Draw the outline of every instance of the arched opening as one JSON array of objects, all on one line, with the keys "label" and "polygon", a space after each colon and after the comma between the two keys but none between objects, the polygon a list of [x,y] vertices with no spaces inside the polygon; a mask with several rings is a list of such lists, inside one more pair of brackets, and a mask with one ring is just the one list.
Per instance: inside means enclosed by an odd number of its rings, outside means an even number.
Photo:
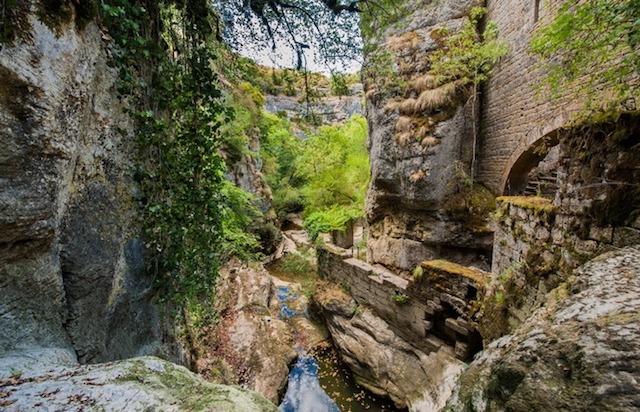
[{"label": "arched opening", "polygon": [[523,151],[514,163],[509,172],[504,188],[504,195],[512,196],[517,195],[553,197],[557,189],[557,168],[560,161],[561,154],[559,150],[557,132],[552,132],[529,145],[527,149]]}]

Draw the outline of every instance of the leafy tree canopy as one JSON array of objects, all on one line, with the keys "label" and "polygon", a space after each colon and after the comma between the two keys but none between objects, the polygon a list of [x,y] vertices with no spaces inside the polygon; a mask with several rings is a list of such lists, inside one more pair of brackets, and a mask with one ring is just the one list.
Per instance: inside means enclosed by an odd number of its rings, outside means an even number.
[{"label": "leafy tree canopy", "polygon": [[320,63],[343,62],[360,58],[362,43],[358,26],[361,13],[372,15],[389,14],[389,0],[214,0],[214,5],[219,12],[225,30],[224,39],[234,47],[250,42],[257,47],[267,46],[275,49],[276,44],[287,44],[295,55],[298,70],[307,66],[305,51],[311,48],[319,52]]},{"label": "leafy tree canopy", "polygon": [[[592,108],[605,108],[625,102],[630,99],[639,97],[640,53],[640,0],[590,0],[579,3],[573,0],[565,2],[553,20],[546,26],[542,28],[531,44],[532,51],[541,57],[543,66],[548,71],[546,85],[555,96],[562,95],[565,90],[572,90],[577,95],[586,95]],[[606,95],[592,93],[599,89],[608,90]]]}]

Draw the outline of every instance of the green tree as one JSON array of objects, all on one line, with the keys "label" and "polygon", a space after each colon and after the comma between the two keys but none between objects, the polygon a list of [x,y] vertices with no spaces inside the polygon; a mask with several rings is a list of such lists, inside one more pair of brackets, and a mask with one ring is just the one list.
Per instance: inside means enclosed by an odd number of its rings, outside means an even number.
[{"label": "green tree", "polygon": [[[640,69],[640,0],[589,0],[581,3],[571,0],[564,3],[550,23],[542,29],[532,41],[531,48],[541,59],[543,68],[547,71],[545,86],[557,97],[569,91],[576,96],[587,97],[587,104],[594,109],[605,109],[624,103],[627,99],[640,97],[638,92]],[[606,90],[606,93],[597,93],[598,90]]]},{"label": "green tree", "polygon": [[303,188],[306,201],[305,211],[308,213],[337,205],[362,208],[364,204],[364,195],[369,177],[368,154],[366,150],[366,143],[367,129],[366,120],[361,116],[355,116],[342,126],[323,126],[314,134],[303,142],[302,154],[298,158],[296,162],[296,173],[307,182]]},{"label": "green tree", "polygon": [[301,178],[296,175],[296,159],[301,151],[301,141],[292,133],[292,125],[288,120],[280,118],[272,114],[265,113],[260,126],[261,132],[261,156],[263,160],[263,170],[267,183],[272,190],[274,199],[273,204],[277,214],[281,217],[290,212],[299,212],[305,207],[300,188],[303,182]]},{"label": "green tree", "polygon": [[[216,66],[219,44],[216,34],[214,11],[207,0],[182,0],[153,2],[145,0],[105,0],[100,3],[102,23],[113,39],[113,57],[120,76],[118,91],[130,105],[130,111],[139,124],[135,133],[139,147],[137,176],[142,190],[143,226],[149,253],[148,268],[155,276],[158,299],[176,312],[177,320],[206,321],[213,313],[216,278],[221,261],[232,254],[245,257],[257,249],[257,241],[246,230],[254,210],[251,197],[224,179],[226,165],[220,154],[221,145],[231,132],[242,135],[250,125],[249,113],[241,112],[235,123],[233,110],[218,81]],[[250,101],[260,102],[260,94],[250,87],[245,87],[243,91]],[[232,124],[237,130],[229,130]]]},{"label": "green tree", "polygon": [[305,226],[315,235],[320,231],[342,229],[348,220],[363,214],[365,194],[369,179],[369,159],[366,147],[367,127],[366,120],[361,116],[355,116],[342,126],[324,126],[303,142],[302,153],[296,161],[296,173],[306,181],[302,189],[305,201]]}]

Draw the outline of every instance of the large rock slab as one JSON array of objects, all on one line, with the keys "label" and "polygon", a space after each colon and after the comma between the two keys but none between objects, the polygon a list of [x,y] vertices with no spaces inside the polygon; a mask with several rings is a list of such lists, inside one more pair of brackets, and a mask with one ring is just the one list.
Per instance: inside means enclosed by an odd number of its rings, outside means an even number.
[{"label": "large rock slab", "polygon": [[374,315],[369,309],[358,307],[351,297],[336,286],[329,286],[318,291],[315,298],[324,315],[335,346],[343,359],[353,372],[358,382],[376,394],[390,397],[400,407],[408,407],[411,412],[425,412],[438,411],[450,396],[457,378],[462,372],[464,363],[456,359],[452,349],[446,346],[427,354],[418,350],[396,335],[386,322]]},{"label": "large rock slab", "polygon": [[538,310],[511,334],[494,341],[462,376],[447,407],[448,411],[475,411],[479,412],[500,411],[602,411],[631,412],[640,409],[640,273],[640,246],[634,246],[600,256],[578,269],[569,281],[551,292],[544,307]]},{"label": "large rock slab", "polygon": [[69,352],[52,350],[8,355],[0,360],[0,405],[3,411],[52,410],[80,411],[84,410],[107,411],[145,411],[154,410],[171,411],[260,412],[277,411],[277,407],[258,394],[238,387],[211,384],[183,367],[154,357],[141,357],[112,363],[81,366],[74,364],[75,356]]},{"label": "large rock slab", "polygon": [[[226,308],[222,309],[223,318],[219,331],[217,351],[211,354],[211,362],[217,357],[222,357],[231,368],[234,376],[232,380],[244,387],[257,391],[274,403],[278,403],[280,395],[284,392],[289,372],[289,366],[297,356],[297,352],[293,349],[293,339],[289,325],[282,319],[278,317],[278,312],[269,308],[275,286],[270,275],[260,264],[242,265],[237,262],[231,262],[222,269],[217,293],[221,300],[226,300]],[[203,358],[198,363],[207,365],[207,360]]]}]

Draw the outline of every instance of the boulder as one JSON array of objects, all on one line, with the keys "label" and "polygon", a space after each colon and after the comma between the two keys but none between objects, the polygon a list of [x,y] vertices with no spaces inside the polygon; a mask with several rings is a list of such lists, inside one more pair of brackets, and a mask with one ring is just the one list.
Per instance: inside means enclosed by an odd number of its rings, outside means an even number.
[{"label": "boulder", "polygon": [[511,334],[492,342],[461,376],[446,410],[451,412],[474,411],[478,412],[503,411],[602,411],[631,412],[640,409],[640,267],[640,247],[635,246],[602,255],[576,270],[573,277],[550,293],[544,306],[539,309]]},{"label": "boulder", "polygon": [[154,410],[171,411],[260,412],[277,411],[277,407],[257,393],[237,387],[212,384],[181,366],[153,357],[140,357],[111,363],[82,366],[76,364],[74,355],[64,350],[49,349],[33,352],[9,354],[0,359],[0,406],[3,411],[57,410],[143,411]]},{"label": "boulder", "polygon": [[386,322],[373,314],[369,309],[358,307],[350,297],[336,286],[328,286],[316,293],[315,297],[316,303],[322,311],[334,343],[341,357],[353,372],[357,382],[378,395],[390,397],[398,407],[406,407],[413,412],[424,412],[437,411],[443,406],[450,395],[456,380],[465,364],[456,359],[452,349],[445,345],[427,355],[409,344],[394,333]]},{"label": "boulder", "polygon": [[272,402],[277,403],[286,386],[290,365],[297,356],[297,352],[293,348],[293,338],[289,326],[284,320],[279,318],[277,311],[270,310],[269,306],[274,286],[269,274],[259,263],[248,266],[233,261],[222,269],[217,294],[221,300],[227,300],[226,308],[222,310],[223,318],[219,331],[219,349],[211,355],[210,363],[201,358],[200,364],[215,363],[215,357],[220,356],[234,369],[234,382],[260,393]]}]

